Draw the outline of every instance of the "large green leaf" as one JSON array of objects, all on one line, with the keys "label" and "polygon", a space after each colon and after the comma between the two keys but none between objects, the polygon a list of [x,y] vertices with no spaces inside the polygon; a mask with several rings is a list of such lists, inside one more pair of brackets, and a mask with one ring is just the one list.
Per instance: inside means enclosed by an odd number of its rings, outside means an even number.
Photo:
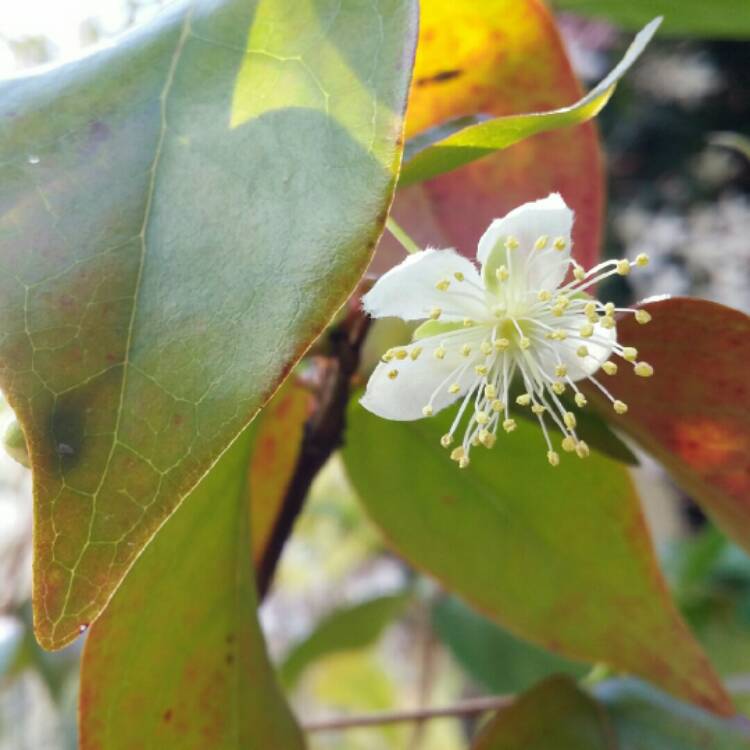
[{"label": "large green leaf", "polygon": [[655,19],[640,31],[620,63],[588,94],[573,105],[547,112],[501,117],[471,124],[419,150],[407,159],[399,179],[399,185],[404,187],[439,175],[506,148],[528,137],[547,131],[579,124],[596,116],[606,104],[615,90],[616,84],[642,52],[657,30],[662,19]]},{"label": "large green leaf", "polygon": [[408,0],[250,0],[197,0],[176,3],[151,23],[82,59],[0,84],[0,382],[27,435],[35,480],[35,606],[37,637],[46,648],[60,647],[96,618],[147,541],[259,409],[355,285],[381,232],[400,157],[400,134],[415,41],[416,2]]},{"label": "large green leaf", "polygon": [[659,572],[631,479],[623,466],[596,454],[583,461],[565,454],[559,468],[546,465],[544,442],[538,428],[521,421],[513,435],[502,437],[492,451],[476,449],[469,469],[460,472],[438,443],[453,417],[451,409],[429,420],[394,422],[381,419],[352,404],[344,456],[351,480],[368,510],[395,549],[416,566],[439,578],[447,587],[514,632],[549,649],[585,661],[601,661],[651,680],[675,694],[722,713],[731,712],[730,702],[706,658],[675,609]]},{"label": "large green leaf", "polygon": [[[624,368],[608,385],[613,393],[629,405],[628,413],[617,422],[658,459],[691,496],[706,509],[728,535],[750,550],[750,345],[750,317],[739,311],[706,300],[674,298],[645,304],[653,319],[650,324],[641,327],[629,316],[618,323],[618,339],[638,348],[641,357],[654,366],[654,376],[646,381],[633,375],[630,368]],[[591,388],[592,399],[598,398]]]},{"label": "large green leaf", "polygon": [[605,712],[591,697],[578,688],[572,680],[562,677],[555,677],[547,680],[523,695],[510,707],[502,710],[488,723],[472,745],[472,750],[619,750]]},{"label": "large green leaf", "polygon": [[665,17],[664,32],[679,36],[694,36],[712,38],[747,38],[750,34],[750,4],[744,0],[553,0],[551,4],[557,8],[605,19],[629,29],[637,29],[658,13]]},{"label": "large green leaf", "polygon": [[455,597],[443,597],[433,608],[432,621],[436,632],[468,673],[488,690],[498,694],[521,692],[530,688],[538,681],[557,673],[564,673],[581,678],[589,668],[584,664],[574,663],[517,638],[502,627],[472,610]]},{"label": "large green leaf", "polygon": [[280,675],[285,686],[292,688],[307,667],[322,657],[337,653],[364,648],[374,642],[388,625],[400,614],[408,600],[408,595],[396,595],[378,597],[353,606],[340,608],[334,611],[318,624],[309,636],[293,646],[280,665]]},{"label": "large green leaf", "polygon": [[194,750],[266,750],[270,748],[298,749],[305,745],[277,686],[274,671],[267,658],[257,618],[248,518],[246,472],[255,424],[237,440],[168,521],[156,539],[146,548],[98,621],[92,627],[86,643],[82,667],[80,705],[81,744],[82,750],[131,750],[135,748]]}]

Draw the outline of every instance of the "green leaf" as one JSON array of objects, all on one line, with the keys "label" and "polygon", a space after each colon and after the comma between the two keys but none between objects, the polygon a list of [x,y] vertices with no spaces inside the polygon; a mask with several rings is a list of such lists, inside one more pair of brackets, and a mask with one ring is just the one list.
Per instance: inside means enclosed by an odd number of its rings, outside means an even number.
[{"label": "green leaf", "polygon": [[450,649],[458,661],[472,677],[493,693],[515,693],[529,689],[537,682],[556,673],[565,673],[575,677],[582,677],[587,670],[586,666],[566,660],[517,638],[507,631],[469,608],[455,597],[445,597],[438,601],[433,610],[433,627],[441,639]]},{"label": "green leaf", "polygon": [[595,690],[596,695],[606,708],[616,735],[618,750],[750,750],[750,727],[746,719],[738,717],[732,720],[724,720],[673,699],[649,686],[636,680],[613,680],[598,684]]},{"label": "green leaf", "polygon": [[376,641],[384,630],[403,610],[409,599],[408,595],[399,594],[379,597],[354,606],[337,609],[319,623],[309,636],[292,647],[280,666],[280,675],[285,687],[292,689],[306,668],[317,660],[332,654],[365,648]]},{"label": "green leaf", "polygon": [[17,462],[26,468],[30,468],[29,456],[25,438],[23,431],[17,421],[13,420],[6,429],[3,439],[3,447],[6,453]]},{"label": "green leaf", "polygon": [[416,33],[416,3],[412,0],[342,3],[337,0],[195,0],[172,4],[152,22],[79,60],[0,83],[0,383],[27,436],[35,480],[35,623],[38,640],[47,648],[62,647],[97,617],[148,540],[252,418],[356,285],[383,227],[400,157],[400,136]]},{"label": "green leaf", "polygon": [[591,92],[573,105],[548,112],[501,117],[470,125],[427,147],[410,158],[404,166],[399,179],[400,188],[423,181],[452,170],[512,145],[535,134],[584,122],[596,116],[606,104],[613,93],[617,83],[638,57],[654,35],[661,22],[657,17],[644,27],[638,34],[620,62]]},{"label": "green leaf", "polygon": [[[637,324],[630,315],[618,322],[618,340],[638,349],[640,357],[654,366],[654,376],[646,380],[635,376],[629,368],[625,368],[607,384],[611,391],[628,404],[628,413],[618,420],[618,424],[661,462],[688,494],[705,509],[722,529],[746,549],[750,549],[750,507],[746,501],[750,492],[750,393],[747,364],[750,360],[750,317],[739,311],[709,301],[687,298],[672,298],[642,305],[652,315],[652,322],[644,326]],[[587,393],[594,403],[598,398],[592,387]]]},{"label": "green leaf", "polygon": [[657,13],[665,17],[663,33],[676,36],[695,36],[709,38],[747,38],[750,34],[750,5],[745,0],[644,0],[553,0],[552,4],[557,8],[608,20],[628,29],[638,29]]},{"label": "green leaf", "polygon": [[724,713],[733,710],[724,689],[669,598],[657,565],[632,482],[625,467],[594,453],[585,462],[566,454],[557,469],[546,464],[544,442],[538,428],[521,421],[513,435],[502,436],[493,450],[474,449],[470,468],[461,472],[438,444],[453,417],[453,410],[417,422],[392,422],[375,417],[355,403],[351,406],[344,459],[353,484],[369,512],[393,547],[416,567],[430,573],[478,609],[523,638],[570,657],[591,662],[600,661],[651,680],[679,696]]},{"label": "green leaf", "polygon": [[499,711],[483,730],[472,745],[472,750],[619,750],[605,713],[589,695],[579,689],[573,681],[565,677],[555,677],[547,680],[520,697],[509,707]]},{"label": "green leaf", "polygon": [[248,519],[246,470],[255,427],[248,428],[194,490],[141,555],[100,619],[91,627],[83,656],[80,699],[81,750],[129,750],[133,748],[239,750],[304,747],[303,739],[279,691],[272,666],[267,657],[257,619]]}]

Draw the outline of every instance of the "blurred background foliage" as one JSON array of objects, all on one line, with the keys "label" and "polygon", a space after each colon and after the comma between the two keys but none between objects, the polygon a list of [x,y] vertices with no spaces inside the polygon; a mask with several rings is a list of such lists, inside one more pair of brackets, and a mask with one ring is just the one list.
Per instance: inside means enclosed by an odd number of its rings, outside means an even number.
[{"label": "blurred background foliage", "polygon": [[[391,555],[364,513],[336,456],[319,476],[281,562],[273,592],[264,603],[261,614],[269,645],[298,714],[304,718],[443,704],[487,693],[517,693],[556,672],[581,677],[592,667],[563,660],[516,639]],[[607,162],[609,204],[605,254],[617,257],[648,251],[654,261],[646,273],[624,279],[606,292],[625,301],[665,292],[694,294],[750,312],[750,161],[721,134],[746,129],[750,118],[750,80],[747,75],[748,43],[739,38],[750,34],[740,15],[727,25],[732,13],[693,16],[688,2],[681,17],[667,20],[668,35],[657,38],[599,118]],[[31,509],[29,473],[0,454],[0,750],[76,748],[75,713],[79,643],[53,655],[42,652],[31,635],[29,610]],[[750,559],[716,530],[654,463],[643,457],[635,472],[654,537],[676,600],[743,710],[750,711]],[[58,3],[38,1],[0,6],[0,75],[64,57],[150,16],[163,3],[158,0]],[[388,748],[455,750],[465,747],[474,720],[469,718],[314,734],[310,745],[317,750],[377,750]],[[559,1],[560,25],[579,76],[589,85],[602,78],[629,38],[606,19],[576,15],[607,3]],[[649,19],[651,3],[611,4],[613,17],[630,29]],[[0,412],[2,430],[11,417],[5,407]]]}]

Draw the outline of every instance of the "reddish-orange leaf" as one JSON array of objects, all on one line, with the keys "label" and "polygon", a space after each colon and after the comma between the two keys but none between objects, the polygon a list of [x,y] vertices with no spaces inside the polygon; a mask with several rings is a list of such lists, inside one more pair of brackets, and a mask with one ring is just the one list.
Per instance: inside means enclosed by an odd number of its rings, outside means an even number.
[{"label": "reddish-orange leaf", "polygon": [[304,424],[309,415],[311,406],[310,393],[292,380],[287,383],[260,415],[250,463],[248,482],[252,523],[251,530],[253,558],[256,565],[262,558],[277,517],[299,454]]},{"label": "reddish-orange leaf", "polygon": [[750,317],[739,311],[706,300],[674,298],[643,305],[653,316],[652,323],[641,327],[630,316],[618,324],[618,337],[623,343],[637,347],[640,357],[653,365],[655,372],[651,379],[638,378],[627,368],[621,368],[615,381],[606,381],[611,391],[630,406],[628,413],[620,419],[623,427],[662,462],[682,487],[738,542],[750,549]]},{"label": "reddish-orange leaf", "polygon": [[[553,19],[539,0],[490,0],[480,3],[459,3],[452,0],[423,0],[421,4],[421,28],[407,118],[407,137],[449,119],[483,112],[498,116],[541,111],[572,104],[583,92],[573,73]],[[536,136],[494,155],[424,183],[398,192],[393,215],[421,244],[452,245],[472,256],[479,238],[490,221],[522,203],[558,190],[576,213],[574,235],[578,260],[588,266],[598,258],[604,195],[602,162],[595,125],[589,124]],[[388,241],[380,259],[381,267],[404,253]]]}]

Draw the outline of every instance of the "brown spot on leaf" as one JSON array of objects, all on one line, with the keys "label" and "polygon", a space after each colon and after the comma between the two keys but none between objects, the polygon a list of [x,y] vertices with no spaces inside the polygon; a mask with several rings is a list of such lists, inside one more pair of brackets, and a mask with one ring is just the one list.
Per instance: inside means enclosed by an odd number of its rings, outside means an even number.
[{"label": "brown spot on leaf", "polygon": [[165,723],[169,723],[172,720],[173,716],[173,712],[171,708],[169,708],[163,712],[162,718]]},{"label": "brown spot on leaf", "polygon": [[430,76],[419,78],[415,81],[415,85],[419,87],[442,83],[460,77],[464,71],[460,69],[443,70]]}]

